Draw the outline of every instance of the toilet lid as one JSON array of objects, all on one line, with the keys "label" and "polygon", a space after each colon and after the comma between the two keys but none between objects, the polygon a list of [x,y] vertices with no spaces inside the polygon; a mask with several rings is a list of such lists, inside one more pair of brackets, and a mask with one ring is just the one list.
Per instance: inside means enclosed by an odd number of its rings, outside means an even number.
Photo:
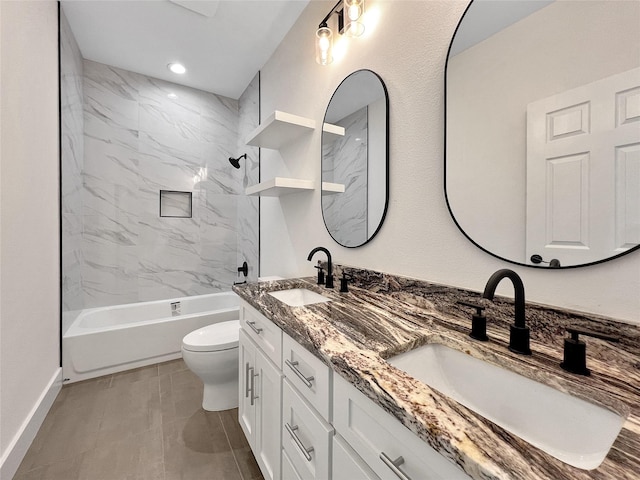
[{"label": "toilet lid", "polygon": [[238,346],[240,324],[238,320],[232,320],[218,323],[200,328],[186,335],[183,339],[182,345],[186,350],[193,351],[217,351],[230,349]]}]

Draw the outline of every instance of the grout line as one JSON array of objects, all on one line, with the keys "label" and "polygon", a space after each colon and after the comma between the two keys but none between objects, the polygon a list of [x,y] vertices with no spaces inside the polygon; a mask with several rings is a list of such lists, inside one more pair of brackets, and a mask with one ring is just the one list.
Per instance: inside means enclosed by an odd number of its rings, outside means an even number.
[{"label": "grout line", "polygon": [[166,478],[166,474],[165,449],[165,444],[164,440],[165,434],[165,421],[163,411],[162,389],[161,384],[159,372],[159,364],[158,366],[158,391],[160,411],[160,436],[162,455],[162,474],[163,480],[167,479]]}]

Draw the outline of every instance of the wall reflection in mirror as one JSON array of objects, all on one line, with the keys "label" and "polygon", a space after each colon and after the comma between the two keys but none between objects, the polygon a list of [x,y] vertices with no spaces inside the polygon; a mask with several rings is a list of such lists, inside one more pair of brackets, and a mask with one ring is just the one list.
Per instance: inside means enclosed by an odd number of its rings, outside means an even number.
[{"label": "wall reflection in mirror", "polygon": [[372,239],[382,224],[386,212],[388,193],[388,97],[384,84],[378,75],[368,70],[359,70],[348,76],[336,89],[326,111],[322,136],[322,211],[327,230],[335,241],[344,247],[358,247]]},{"label": "wall reflection in mirror", "polygon": [[446,140],[445,185],[448,204],[455,221],[468,238],[484,250],[510,262],[542,267],[563,268],[592,264],[637,250],[640,243],[640,34],[640,2],[609,0],[506,1],[476,0],[471,3],[459,25],[451,45],[446,69]]}]

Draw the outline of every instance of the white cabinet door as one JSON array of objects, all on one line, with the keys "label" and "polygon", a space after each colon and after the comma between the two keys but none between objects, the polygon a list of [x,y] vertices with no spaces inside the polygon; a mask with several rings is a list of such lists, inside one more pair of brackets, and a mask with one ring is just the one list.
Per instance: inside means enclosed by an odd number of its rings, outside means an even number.
[{"label": "white cabinet door", "polygon": [[527,108],[526,257],[528,262],[532,254],[539,254],[547,261],[557,257],[563,266],[592,262],[624,252],[640,243],[640,67],[529,104]]},{"label": "white cabinet door", "polygon": [[253,392],[255,381],[254,373],[255,371],[255,355],[256,347],[242,328],[239,333],[239,402],[238,419],[241,427],[253,450],[253,439],[255,436],[255,419],[256,413],[255,404],[255,400]]},{"label": "white cabinet door", "polygon": [[270,480],[280,480],[281,476],[281,418],[282,395],[282,373],[257,346],[249,337],[244,329],[240,329],[239,338],[239,369],[240,373],[239,390],[239,422],[251,447],[253,453],[265,479]]},{"label": "white cabinet door", "polygon": [[282,415],[282,373],[267,357],[260,349],[256,349],[256,375],[255,379],[256,397],[256,421],[254,453],[266,480],[279,480],[281,476],[281,432],[280,428]]}]

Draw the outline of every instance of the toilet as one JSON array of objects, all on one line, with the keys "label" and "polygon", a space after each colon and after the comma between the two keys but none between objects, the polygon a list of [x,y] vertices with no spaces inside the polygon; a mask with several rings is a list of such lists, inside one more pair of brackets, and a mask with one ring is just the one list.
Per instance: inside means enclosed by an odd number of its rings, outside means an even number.
[{"label": "toilet", "polygon": [[214,324],[196,330],[186,335],[183,339],[181,348],[183,359],[190,370],[198,376],[204,383],[204,388],[202,406],[205,411],[220,411],[234,408],[238,406],[238,345],[240,324],[238,319]]}]

